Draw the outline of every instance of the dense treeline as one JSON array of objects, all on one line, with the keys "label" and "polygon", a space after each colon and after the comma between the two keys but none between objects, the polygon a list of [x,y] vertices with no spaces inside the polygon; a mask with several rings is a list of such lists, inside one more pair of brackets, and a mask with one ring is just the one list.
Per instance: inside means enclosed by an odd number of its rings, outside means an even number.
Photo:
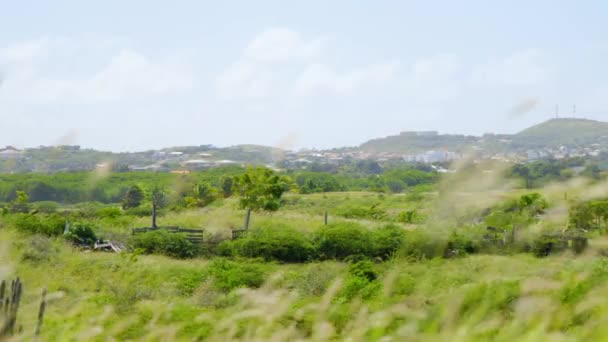
[{"label": "dense treeline", "polygon": [[[45,174],[0,174],[0,202],[12,202],[17,198],[17,191],[24,191],[28,196],[30,202],[51,201],[70,204],[92,201],[103,203],[121,203],[131,187],[137,185],[149,194],[156,188],[165,188],[177,196],[185,197],[196,185],[199,192],[221,192],[226,196],[232,192],[231,178],[244,173],[245,169],[238,167],[223,167],[185,174],[137,172],[114,172],[106,175],[94,172],[76,172]],[[293,184],[297,185],[297,191],[304,193],[369,190],[399,192],[414,186],[434,183],[438,177],[436,172],[408,167],[400,167],[387,170],[378,169],[376,173],[368,174],[374,167],[363,163],[361,168],[338,173],[305,171],[291,172],[286,174]]]}]

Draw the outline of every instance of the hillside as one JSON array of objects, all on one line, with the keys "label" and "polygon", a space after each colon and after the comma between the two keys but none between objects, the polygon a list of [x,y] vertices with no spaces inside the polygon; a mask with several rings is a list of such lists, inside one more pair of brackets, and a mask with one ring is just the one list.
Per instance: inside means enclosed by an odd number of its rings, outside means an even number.
[{"label": "hillside", "polygon": [[442,135],[431,132],[421,132],[417,135],[416,132],[404,132],[398,135],[391,136],[371,140],[360,145],[359,149],[367,152],[410,153],[417,153],[432,150],[439,150],[448,149],[452,151],[462,151],[477,142],[478,138],[473,136],[457,135]]},{"label": "hillside", "polygon": [[460,135],[445,135],[434,132],[403,132],[397,135],[374,139],[368,141],[360,145],[359,150],[377,153],[382,152],[407,154],[408,153],[417,153],[430,150],[448,150],[456,152],[461,152],[474,145],[478,146],[489,152],[498,152],[519,151],[531,149],[557,148],[561,146],[576,147],[588,147],[595,143],[604,146],[608,146],[608,123],[594,120],[584,119],[564,118],[560,119],[552,119],[528,128],[514,135],[487,135],[483,137]]},{"label": "hillside", "polygon": [[570,146],[584,146],[596,143],[604,144],[608,142],[608,123],[604,122],[586,119],[563,118],[559,119],[552,119],[526,129],[514,135],[513,140],[512,147],[517,148],[532,148]]}]

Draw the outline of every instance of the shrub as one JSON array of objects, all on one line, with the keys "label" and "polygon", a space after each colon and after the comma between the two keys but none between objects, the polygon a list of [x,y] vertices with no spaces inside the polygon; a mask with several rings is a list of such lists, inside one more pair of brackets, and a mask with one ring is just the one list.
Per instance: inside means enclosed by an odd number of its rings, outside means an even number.
[{"label": "shrub", "polygon": [[314,240],[318,250],[322,258],[335,259],[343,259],[349,256],[358,255],[373,256],[373,237],[370,231],[361,225],[354,223],[338,223],[325,226],[316,232]]},{"label": "shrub", "polygon": [[349,266],[348,274],[343,287],[336,299],[339,302],[348,302],[357,297],[364,299],[370,299],[376,295],[382,287],[382,284],[377,280],[378,275],[374,269],[374,264],[368,260],[363,260]]},{"label": "shrub", "polygon": [[58,215],[39,215],[21,214],[17,214],[15,218],[14,225],[19,231],[34,234],[40,234],[48,236],[57,236],[63,234],[65,226],[65,219]]},{"label": "shrub", "polygon": [[447,258],[459,256],[463,256],[467,254],[472,254],[478,252],[479,248],[471,237],[464,235],[460,233],[452,232],[444,251],[443,256]]},{"label": "shrub", "polygon": [[218,289],[227,292],[233,289],[243,287],[257,288],[263,284],[266,273],[261,265],[253,263],[241,263],[224,259],[216,259],[211,262],[208,269],[209,274],[213,280],[213,286]]},{"label": "shrub", "polygon": [[97,241],[97,237],[95,233],[93,228],[89,225],[82,223],[77,223],[72,225],[71,225],[65,237],[69,241],[80,244],[87,245],[91,245]]},{"label": "shrub", "polygon": [[96,216],[102,219],[104,218],[108,218],[115,219],[122,216],[123,214],[122,210],[120,208],[116,207],[107,207],[103,208],[97,209]]},{"label": "shrub", "polygon": [[550,254],[562,251],[567,248],[567,243],[558,236],[556,235],[544,234],[537,237],[532,243],[532,253],[537,257],[545,257]]},{"label": "shrub", "polygon": [[354,219],[368,219],[381,220],[387,217],[387,212],[383,209],[378,207],[378,203],[369,207],[357,205],[357,206],[348,205],[344,207],[337,209],[336,214],[338,216]]},{"label": "shrub", "polygon": [[445,249],[446,241],[439,236],[436,236],[427,231],[420,229],[408,231],[404,231],[404,241],[398,252],[398,255],[408,258],[421,259],[428,259],[441,256]]},{"label": "shrub", "polygon": [[[267,260],[274,260],[286,262],[303,262],[311,260],[315,257],[316,251],[312,243],[305,234],[297,230],[285,227],[277,228],[265,228],[249,232],[244,237],[232,242],[232,250],[231,254],[245,257],[260,258]],[[221,248],[227,248],[226,246]]]},{"label": "shrub", "polygon": [[395,225],[387,225],[373,231],[372,230],[373,242],[373,256],[385,259],[390,258],[403,244],[405,236],[405,231],[401,228]]},{"label": "shrub", "polygon": [[52,256],[57,252],[53,246],[49,238],[41,235],[37,235],[32,237],[22,255],[22,261],[30,261],[36,263],[51,260]]},{"label": "shrub", "polygon": [[35,211],[40,212],[38,213],[50,214],[55,213],[59,207],[59,203],[52,201],[39,201],[41,202],[36,202],[32,205]]},{"label": "shrub", "polygon": [[158,230],[144,233],[134,236],[131,239],[130,244],[135,248],[141,249],[145,254],[160,254],[178,258],[190,258],[196,256],[199,252],[199,248],[188,240],[184,235],[180,234],[170,233],[165,230]]}]

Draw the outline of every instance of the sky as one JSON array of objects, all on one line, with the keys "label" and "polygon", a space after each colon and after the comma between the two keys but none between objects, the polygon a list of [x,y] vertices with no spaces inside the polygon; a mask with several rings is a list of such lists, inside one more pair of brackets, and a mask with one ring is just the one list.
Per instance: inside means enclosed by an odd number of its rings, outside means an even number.
[{"label": "sky", "polygon": [[420,1],[316,1],[138,1],[61,1],[0,1],[0,146],[34,147],[41,145],[75,144],[91,148],[116,151],[138,151],[172,146],[260,144],[290,149],[354,146],[371,139],[410,130],[431,130],[458,134],[513,133],[554,116],[558,104],[560,117],[573,116],[608,121],[608,0]]}]

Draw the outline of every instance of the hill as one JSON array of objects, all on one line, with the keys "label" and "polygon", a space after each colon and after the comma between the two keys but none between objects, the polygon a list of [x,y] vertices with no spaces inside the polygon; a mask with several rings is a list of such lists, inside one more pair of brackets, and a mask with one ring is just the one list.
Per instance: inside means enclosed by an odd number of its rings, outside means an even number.
[{"label": "hill", "polygon": [[514,135],[512,145],[513,148],[541,148],[565,146],[586,146],[598,143],[602,145],[608,143],[608,123],[604,122],[586,119],[561,118],[559,119],[552,119],[526,129]]},{"label": "hill", "polygon": [[531,149],[559,148],[560,146],[577,147],[588,147],[594,144],[598,144],[602,146],[608,146],[608,123],[594,120],[584,119],[562,118],[560,119],[552,119],[528,128],[514,135],[502,134],[488,134],[481,137],[462,135],[446,135],[435,132],[403,132],[397,135],[369,140],[357,148],[362,151],[376,153],[384,152],[406,154],[434,150],[448,150],[456,152],[462,152],[475,145],[489,152],[519,152]]},{"label": "hill", "polygon": [[396,153],[417,153],[432,150],[442,150],[447,149],[459,152],[464,150],[478,141],[478,137],[462,135],[444,135],[433,132],[403,132],[398,135],[391,136],[371,140],[360,145],[359,149],[363,151],[377,153],[381,152]]}]

